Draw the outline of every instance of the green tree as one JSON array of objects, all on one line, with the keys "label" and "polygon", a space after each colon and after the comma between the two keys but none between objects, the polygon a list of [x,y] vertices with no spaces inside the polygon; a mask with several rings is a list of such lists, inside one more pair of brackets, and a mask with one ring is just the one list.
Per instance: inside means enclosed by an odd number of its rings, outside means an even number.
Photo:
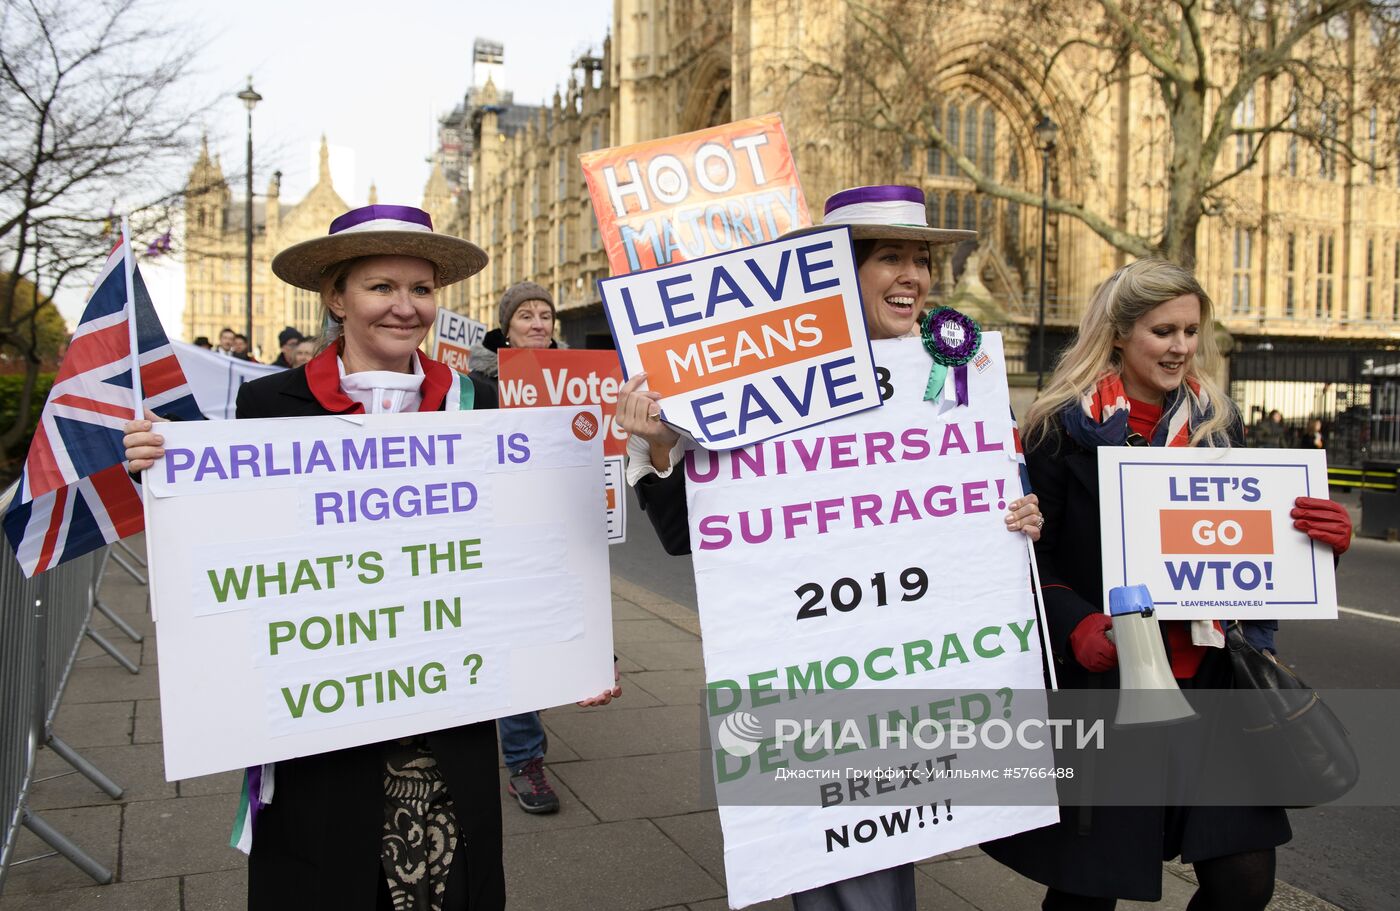
[{"label": "green tree", "polygon": [[50,296],[38,292],[33,282],[21,277],[12,291],[13,276],[0,273],[0,299],[13,300],[12,332],[0,348],[0,359],[13,363],[22,362],[32,354],[44,361],[54,362],[69,337],[67,325]]}]

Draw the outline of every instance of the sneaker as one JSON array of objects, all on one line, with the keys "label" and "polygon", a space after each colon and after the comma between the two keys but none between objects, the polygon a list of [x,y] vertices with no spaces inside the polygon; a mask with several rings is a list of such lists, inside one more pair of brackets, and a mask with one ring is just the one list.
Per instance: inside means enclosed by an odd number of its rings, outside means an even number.
[{"label": "sneaker", "polygon": [[543,757],[536,757],[511,770],[507,789],[509,794],[517,799],[524,812],[535,814],[544,814],[558,812],[560,805],[559,798],[546,777],[543,766]]}]

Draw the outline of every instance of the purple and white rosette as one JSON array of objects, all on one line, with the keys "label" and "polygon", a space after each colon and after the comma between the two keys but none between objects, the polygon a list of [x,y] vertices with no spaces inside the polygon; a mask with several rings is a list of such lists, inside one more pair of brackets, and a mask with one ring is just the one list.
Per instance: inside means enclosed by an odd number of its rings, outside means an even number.
[{"label": "purple and white rosette", "polygon": [[956,405],[967,405],[969,400],[967,365],[980,350],[981,333],[979,325],[970,317],[950,307],[940,307],[930,312],[921,323],[921,337],[923,345],[933,359],[933,365],[924,397],[925,401],[936,401],[943,395],[950,367],[954,378],[954,398]]}]

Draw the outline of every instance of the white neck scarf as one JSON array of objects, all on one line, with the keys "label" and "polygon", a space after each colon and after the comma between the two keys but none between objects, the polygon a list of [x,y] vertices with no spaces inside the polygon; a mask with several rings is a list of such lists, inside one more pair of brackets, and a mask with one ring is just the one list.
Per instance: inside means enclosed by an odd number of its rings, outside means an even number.
[{"label": "white neck scarf", "polygon": [[361,404],[367,414],[399,413],[417,410],[422,400],[421,390],[424,374],[416,352],[411,359],[412,373],[403,373],[392,371],[365,371],[346,374],[343,359],[337,357],[341,390],[352,400]]}]

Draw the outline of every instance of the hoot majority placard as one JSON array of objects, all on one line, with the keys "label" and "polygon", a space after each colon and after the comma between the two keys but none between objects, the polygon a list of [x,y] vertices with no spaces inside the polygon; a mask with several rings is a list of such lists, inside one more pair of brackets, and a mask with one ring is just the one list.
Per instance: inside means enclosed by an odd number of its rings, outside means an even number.
[{"label": "hoot majority placard", "polygon": [[612,274],[617,275],[697,258],[771,240],[792,229],[812,224],[780,118],[773,114],[643,143],[581,154],[580,158]]}]

